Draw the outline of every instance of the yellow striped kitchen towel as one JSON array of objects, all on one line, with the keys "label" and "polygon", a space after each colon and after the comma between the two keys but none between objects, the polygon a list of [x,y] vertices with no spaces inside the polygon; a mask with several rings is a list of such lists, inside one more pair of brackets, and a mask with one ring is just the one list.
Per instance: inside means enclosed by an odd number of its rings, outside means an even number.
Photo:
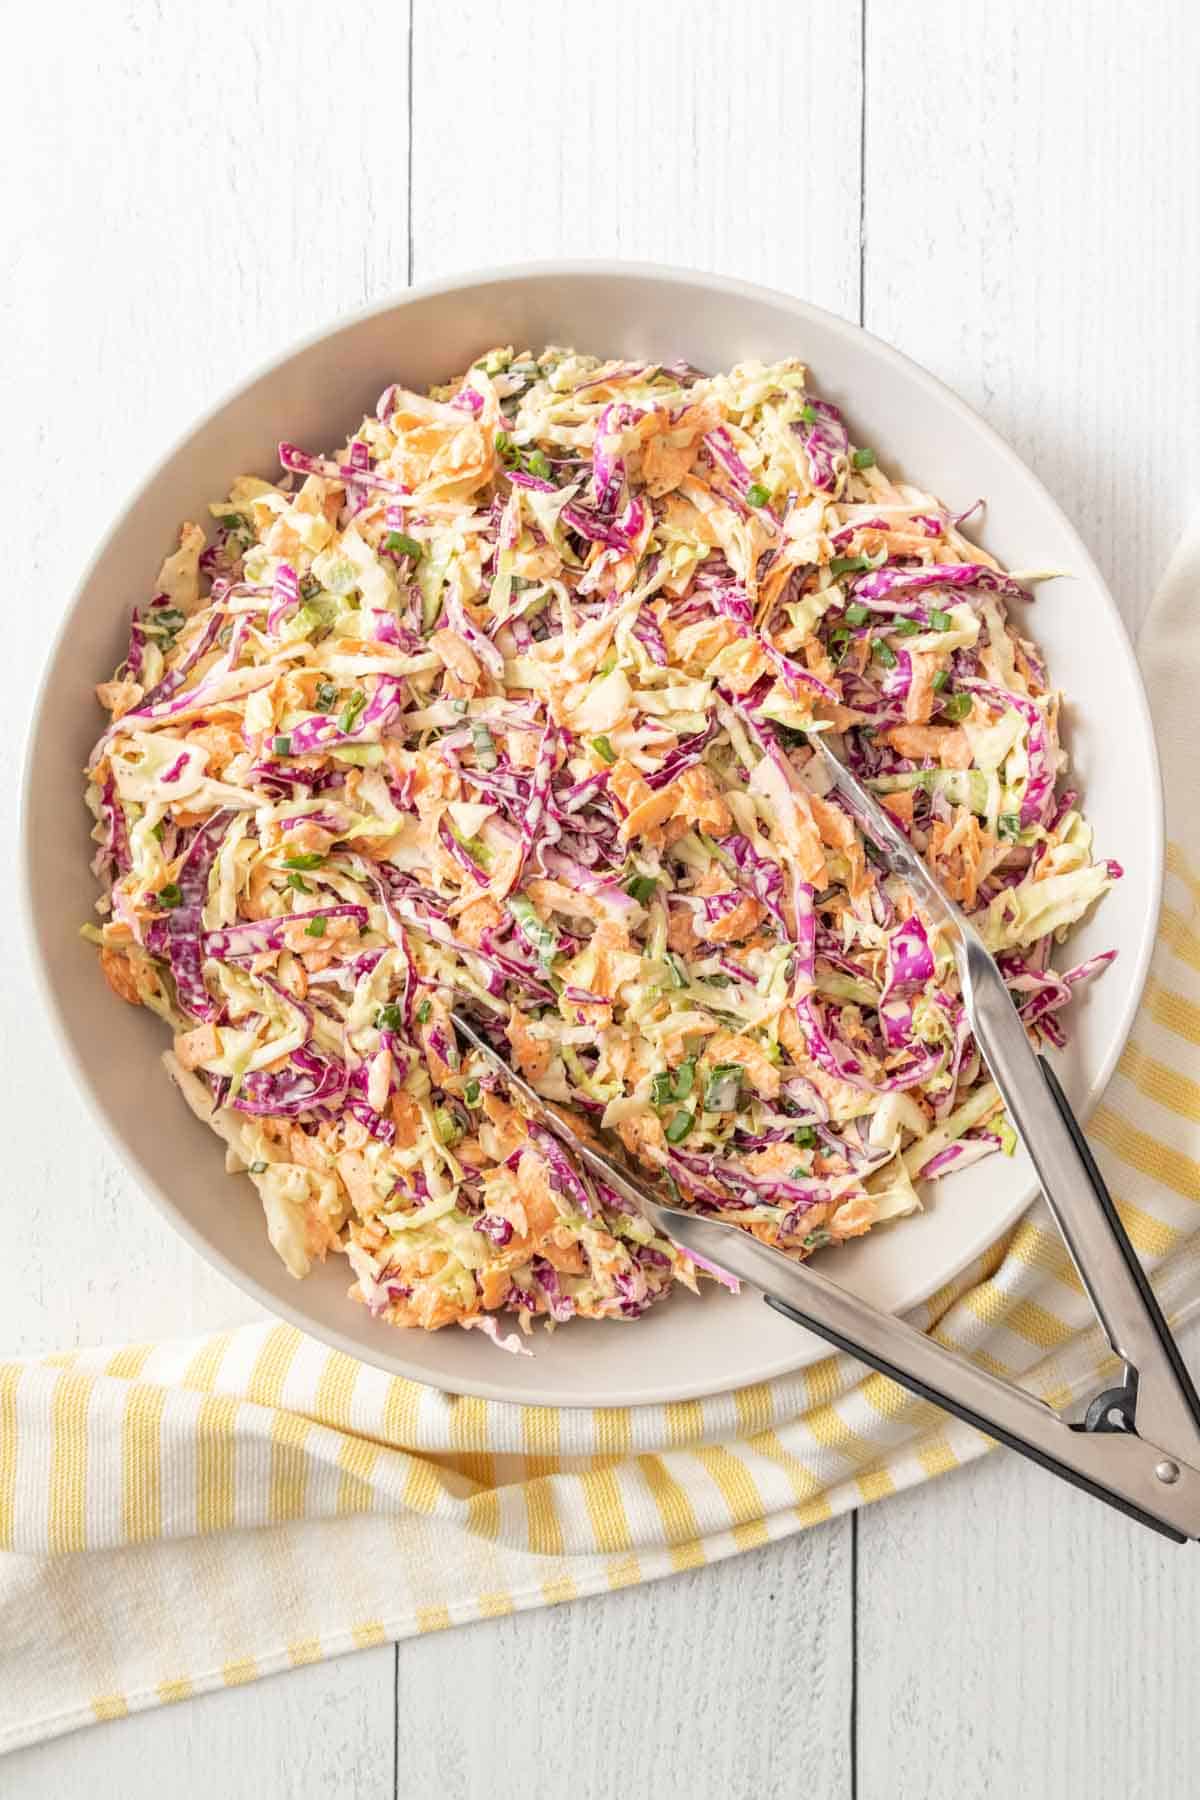
[{"label": "yellow striped kitchen towel", "polygon": [[[359,1364],[283,1325],[266,1323],[184,1343],[144,1344],[0,1364],[0,1750],[367,1645],[658,1578],[781,1538],[981,1456],[988,1441],[842,1356],[760,1386],[680,1404],[623,1410],[561,1411],[456,1398]],[[1200,671],[1200,535],[1177,558],[1153,609],[1141,651],[1164,756],[1171,836],[1165,902],[1150,984],[1118,1072],[1090,1133],[1125,1221],[1177,1330],[1200,1310],[1200,824],[1194,808],[1195,699]],[[1049,1215],[1039,1202],[1002,1244],[919,1310],[920,1321],[946,1342],[1062,1406],[1096,1386],[1106,1353]]]}]

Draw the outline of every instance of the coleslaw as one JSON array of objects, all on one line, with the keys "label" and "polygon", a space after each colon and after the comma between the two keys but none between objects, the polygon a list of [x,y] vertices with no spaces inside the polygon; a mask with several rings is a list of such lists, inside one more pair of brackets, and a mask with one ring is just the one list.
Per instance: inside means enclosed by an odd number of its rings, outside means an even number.
[{"label": "coleslaw", "polygon": [[260,1194],[272,1245],[297,1278],[332,1253],[348,1258],[352,1296],[393,1326],[478,1328],[511,1350],[501,1319],[636,1318],[675,1285],[708,1273],[567,1160],[552,1132],[520,1113],[489,1069],[455,1042],[449,1007],[465,1004],[481,1030],[580,1131],[616,1146],[671,1198],[731,1221],[799,1259],[918,1208],[918,1185],[1016,1142],[967,1028],[950,950],[829,793],[807,739],[820,730],[883,800],[991,947],[1034,1038],[1059,1045],[1071,994],[1116,952],[1055,973],[1050,952],[1121,872],[1096,859],[1058,741],[1059,693],[1008,610],[1030,598],[930,495],[889,477],[794,360],[721,372],[499,348],[426,397],[391,385],[338,456],[280,444],[281,479],[241,476],[210,509],[216,533],[186,522],[113,678],[96,690],[110,718],[87,767],[101,923],[85,927],[113,990],[171,1027],[170,1075]]}]

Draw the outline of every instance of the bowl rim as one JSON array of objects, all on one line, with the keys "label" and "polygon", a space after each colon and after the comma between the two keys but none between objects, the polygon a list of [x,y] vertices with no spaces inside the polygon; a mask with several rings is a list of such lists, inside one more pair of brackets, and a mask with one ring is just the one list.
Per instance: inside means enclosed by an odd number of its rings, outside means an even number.
[{"label": "bowl rim", "polygon": [[[35,772],[34,748],[46,725],[52,675],[83,597],[129,513],[190,442],[250,387],[339,332],[421,301],[476,288],[558,278],[631,278],[706,291],[778,307],[851,343],[867,340],[872,353],[920,390],[933,395],[1025,480],[1034,483],[1072,547],[1072,573],[1090,580],[1129,659],[1139,728],[1149,752],[1155,799],[1148,805],[1152,868],[1147,871],[1150,901],[1135,954],[1125,1011],[1076,1113],[1085,1123],[1111,1080],[1140,1005],[1153,952],[1164,883],[1165,794],[1153,720],[1133,642],[1110,589],[1074,524],[1036,473],[997,430],[949,386],[914,359],[864,327],[785,291],[696,267],[633,260],[572,258],[483,266],[413,284],[315,327],[241,375],[171,441],[140,478],[81,571],[46,651],[29,714],[20,788],[18,910],[34,987],[76,1089],[119,1162],[135,1174],[143,1192],[195,1252],[267,1312],[354,1359],[396,1374],[405,1362],[387,1339],[376,1354],[334,1326],[317,1325],[301,1306],[277,1297],[198,1232],[124,1139],[95,1092],[55,989],[37,930],[31,818]],[[453,1391],[509,1404],[547,1404],[577,1410],[698,1398],[718,1392],[709,1381],[676,1381],[649,1387],[635,1402],[589,1401],[556,1392],[552,1375],[537,1396],[514,1396],[501,1379],[455,1377]],[[830,1351],[808,1332],[797,1334],[797,1354],[765,1366],[754,1382],[790,1375]],[[972,1257],[1006,1231],[1038,1194],[1032,1182],[972,1251]],[[438,1391],[450,1391],[426,1369],[411,1366],[406,1377]],[[950,1277],[941,1269],[911,1303],[918,1304]]]}]

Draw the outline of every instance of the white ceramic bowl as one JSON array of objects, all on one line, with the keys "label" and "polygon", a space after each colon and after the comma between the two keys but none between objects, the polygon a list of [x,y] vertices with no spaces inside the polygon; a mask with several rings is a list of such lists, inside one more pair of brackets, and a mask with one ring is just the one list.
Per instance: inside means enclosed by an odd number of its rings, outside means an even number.
[{"label": "white ceramic bowl", "polygon": [[[1068,696],[1065,735],[1101,853],[1119,858],[1127,875],[1070,944],[1072,960],[1114,943],[1120,958],[1073,1008],[1071,1049],[1059,1062],[1073,1104],[1085,1112],[1106,1084],[1129,1028],[1148,963],[1161,879],[1161,792],[1148,710],[1128,639],[1096,567],[1057,506],[1010,449],[954,395],[907,359],[854,326],[791,298],[726,279],[636,265],[573,264],[492,271],[418,288],[309,340],[236,391],[177,445],[133,498],[94,560],[64,619],[35,718],[27,766],[23,838],[29,925],[48,1000],[80,1084],[124,1159],[188,1241],[264,1305],[347,1353],[448,1390],[529,1402],[606,1406],[693,1396],[764,1379],[814,1360],[824,1348],[749,1295],[680,1293],[635,1325],[579,1321],[551,1336],[535,1333],[532,1359],[505,1356],[474,1332],[394,1332],[345,1298],[350,1273],[340,1257],[298,1284],[271,1251],[251,1183],[223,1174],[221,1145],[186,1109],[158,1063],[165,1036],[156,1018],[115,1001],[78,930],[95,901],[80,771],[101,723],[90,690],[123,656],[130,604],[145,595],[179,525],[243,472],[275,477],[278,438],[321,450],[341,443],[392,379],[419,389],[454,375],[490,345],[568,344],[607,356],[686,360],[713,370],[750,358],[804,357],[820,392],[847,410],[855,440],[875,445],[882,461],[958,508],[987,497],[981,541],[1010,568],[1069,568],[1073,577],[1042,584],[1028,623]],[[1028,1162],[993,1158],[935,1188],[926,1212],[824,1259],[824,1268],[881,1306],[901,1310],[934,1292],[1015,1219],[1034,1191]]]}]

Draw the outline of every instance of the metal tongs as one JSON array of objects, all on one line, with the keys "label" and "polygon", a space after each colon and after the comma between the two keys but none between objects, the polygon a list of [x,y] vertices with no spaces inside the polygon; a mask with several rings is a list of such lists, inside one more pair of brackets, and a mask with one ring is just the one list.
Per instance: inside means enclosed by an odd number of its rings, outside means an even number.
[{"label": "metal tongs", "polygon": [[980,1368],[898,1318],[882,1313],[806,1263],[798,1264],[739,1228],[654,1199],[630,1169],[586,1143],[457,1012],[455,1027],[551,1129],[581,1165],[641,1212],[661,1235],[759,1289],[770,1306],[848,1354],[1118,1510],[1180,1543],[1200,1536],[1200,1399],[1076,1119],[1047,1061],[1035,1052],[992,956],[884,809],[814,732],[810,739],[839,795],[892,872],[902,876],[930,919],[946,928],[952,943],[965,1007],[975,1040],[1034,1164],[1044,1193],[1107,1341],[1122,1365],[1121,1382],[1094,1397],[1081,1423],[1069,1423],[1045,1402]]}]

